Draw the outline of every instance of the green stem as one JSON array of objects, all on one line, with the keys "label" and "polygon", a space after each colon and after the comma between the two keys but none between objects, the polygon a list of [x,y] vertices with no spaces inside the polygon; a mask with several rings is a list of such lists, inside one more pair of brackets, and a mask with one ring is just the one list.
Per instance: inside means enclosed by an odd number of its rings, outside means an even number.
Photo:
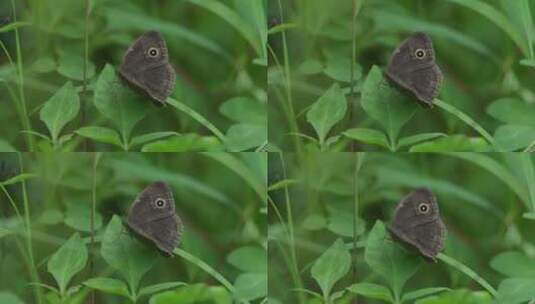
[{"label": "green stem", "polygon": [[497,291],[485,280],[475,272],[471,269],[453,258],[442,253],[439,253],[437,256],[438,259],[455,268],[469,277],[475,281],[484,288],[485,288],[495,299],[498,295]]},{"label": "green stem", "polygon": [[493,137],[481,126],[477,123],[471,118],[463,112],[459,110],[453,106],[439,99],[435,99],[434,104],[446,111],[452,114],[468,125],[481,135],[494,147],[497,147]]},{"label": "green stem", "polygon": [[[30,265],[32,281],[35,282],[40,282],[35,263],[33,252],[32,236],[30,216],[30,211],[27,192],[26,185],[26,181],[22,179],[21,183],[22,187],[22,191],[24,211],[24,217],[26,230],[27,242],[27,248]],[[38,287],[34,289],[36,300],[38,304],[42,303],[41,289]],[[20,171],[21,175],[24,173],[23,161],[22,156],[19,152],[18,155]]]},{"label": "green stem", "polygon": [[[20,39],[18,28],[15,28],[15,37],[17,57],[17,61],[19,84],[19,90],[20,100],[22,115],[23,121],[22,119],[23,128],[26,130],[32,130],[30,121],[27,112],[24,88],[23,63]],[[29,151],[33,151],[33,137],[29,134],[25,134],[26,141]],[[14,22],[16,22],[16,10],[14,0],[11,0],[13,15]]]},{"label": "green stem", "polygon": [[[197,266],[210,275],[216,280],[220,283],[226,288],[234,295],[236,291],[233,285],[221,274],[209,265],[195,256],[179,248],[177,248],[172,252],[179,256],[191,263]],[[242,303],[250,303],[247,301],[242,301]]]},{"label": "green stem", "polygon": [[210,122],[200,114],[191,108],[184,104],[174,99],[169,97],[166,102],[180,111],[183,112],[204,126],[212,132],[222,143],[226,143],[226,138],[224,134],[216,127]]},{"label": "green stem", "polygon": [[[87,78],[87,69],[89,52],[88,33],[88,26],[90,11],[89,0],[85,0],[85,13],[84,36],[84,52],[83,56],[84,60],[83,65],[83,85],[81,93],[81,110],[80,127],[85,126],[86,120],[86,100]],[[87,143],[88,141],[84,139],[82,143],[82,150],[87,152]]]}]

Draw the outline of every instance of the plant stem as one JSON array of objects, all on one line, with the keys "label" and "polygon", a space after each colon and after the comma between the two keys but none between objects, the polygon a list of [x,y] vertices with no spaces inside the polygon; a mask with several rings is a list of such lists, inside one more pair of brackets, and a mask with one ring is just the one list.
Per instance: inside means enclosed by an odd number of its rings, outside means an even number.
[{"label": "plant stem", "polygon": [[[97,168],[100,158],[102,154],[100,153],[94,153],[93,156],[93,169],[92,198],[92,203],[90,217],[90,232],[91,230],[90,239],[90,255],[89,266],[90,278],[94,277],[94,257],[93,252],[96,247],[95,240],[95,222],[96,206],[97,196],[96,192],[97,182]],[[90,303],[95,304],[95,295],[94,290],[91,290],[90,297]]]},{"label": "plant stem", "polygon": [[174,99],[169,97],[166,102],[177,109],[183,112],[204,126],[212,132],[222,143],[226,143],[226,138],[224,134],[208,120],[191,108],[184,104]]},{"label": "plant stem", "polygon": [[[237,291],[235,290],[233,285],[221,274],[214,269],[209,265],[195,256],[179,248],[177,248],[172,252],[183,258],[189,262],[197,266],[213,277],[233,294]],[[247,301],[240,301],[243,303],[250,303]]]},{"label": "plant stem", "polygon": [[[89,17],[90,13],[89,0],[85,0],[85,13],[84,36],[84,52],[83,59],[84,57],[83,68],[83,84],[81,94],[81,112],[80,127],[85,126],[86,122],[86,102],[85,97],[86,99],[87,79],[87,71],[89,47],[88,42],[88,27]],[[84,139],[82,143],[82,150],[87,152],[87,148],[88,141]]]},{"label": "plant stem", "polygon": [[493,138],[486,130],[467,115],[453,106],[439,99],[435,99],[434,104],[446,111],[452,114],[471,127],[477,132],[481,135],[496,149],[496,144]]},{"label": "plant stem", "polygon": [[[30,211],[26,186],[26,181],[22,179],[21,183],[22,187],[22,191],[24,211],[24,215],[26,231],[26,236],[28,256],[31,270],[30,273],[33,282],[40,282],[38,274],[36,269],[33,252],[32,237],[31,225],[30,216]],[[37,287],[34,290],[34,295],[38,304],[42,303],[42,299],[41,288]],[[21,153],[17,153],[19,161],[20,175],[24,173],[23,161]]]},{"label": "plant stem", "polygon": [[[32,130],[30,121],[28,116],[25,98],[24,87],[23,65],[23,61],[21,47],[20,38],[18,28],[15,28],[15,37],[17,57],[17,61],[19,84],[20,106],[22,114],[22,120],[23,128],[30,131]],[[30,134],[26,134],[26,143],[29,151],[32,152],[33,150],[33,138]],[[11,3],[14,23],[17,21],[15,4],[13,0],[11,0]]]},{"label": "plant stem", "polygon": [[[286,80],[286,84],[287,102],[288,103],[287,107],[289,111],[290,121],[289,119],[290,131],[293,133],[300,133],[296,120],[295,112],[293,106],[292,87],[291,76],[290,61],[287,42],[286,30],[282,30],[281,33],[283,49],[284,63],[284,72]],[[280,19],[281,23],[284,23],[284,17],[282,4],[281,0],[278,0]],[[298,138],[294,137],[294,140],[296,148],[296,152],[301,155],[301,142]]]},{"label": "plant stem", "polygon": [[438,259],[455,268],[469,277],[475,281],[488,291],[495,299],[498,295],[497,291],[485,280],[474,271],[455,259],[446,255],[440,252],[437,256]]},{"label": "plant stem", "polygon": [[[285,185],[284,188],[286,208],[287,215],[288,229],[288,238],[290,250],[290,257],[291,255],[293,269],[292,270],[293,277],[298,289],[302,289],[303,285],[299,273],[299,268],[297,264],[297,260],[295,246],[295,240],[292,210],[291,206],[289,193],[288,189],[288,185]],[[287,180],[287,176],[286,167],[283,154],[279,152],[279,156],[281,164],[283,175],[283,180]],[[302,293],[298,293],[299,301],[301,304],[305,303],[305,299]]]}]

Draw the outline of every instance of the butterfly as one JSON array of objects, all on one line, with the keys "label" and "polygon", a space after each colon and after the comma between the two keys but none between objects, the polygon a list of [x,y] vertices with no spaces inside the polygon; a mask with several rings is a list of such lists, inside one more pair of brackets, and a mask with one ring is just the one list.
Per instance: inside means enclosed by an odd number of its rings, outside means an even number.
[{"label": "butterfly", "polygon": [[183,227],[181,220],[175,212],[175,203],[171,189],[165,182],[157,181],[148,186],[138,194],[128,213],[127,222],[127,226],[139,236],[153,244],[166,256],[173,256],[172,251],[179,245]]},{"label": "butterfly", "polygon": [[165,41],[161,35],[155,31],[151,31],[144,34],[140,37],[129,47],[124,56],[121,64],[119,68],[119,76],[129,85],[138,92],[149,97],[158,105],[164,105],[167,99],[174,90],[175,82],[175,72],[169,61],[168,52]]},{"label": "butterfly", "polygon": [[441,71],[435,61],[435,53],[431,39],[426,33],[418,32],[402,42],[400,46],[394,51],[392,55],[386,71],[386,77],[398,86],[410,92],[424,105],[430,107],[433,105],[433,100],[438,96],[443,76]]},{"label": "butterfly", "polygon": [[430,190],[426,188],[419,188],[405,196],[398,204],[394,212],[393,220],[388,228],[393,238],[418,250],[421,255],[428,260],[432,261],[436,261],[436,256],[443,248],[444,239],[447,232],[445,225],[440,217],[439,209],[436,199]]}]

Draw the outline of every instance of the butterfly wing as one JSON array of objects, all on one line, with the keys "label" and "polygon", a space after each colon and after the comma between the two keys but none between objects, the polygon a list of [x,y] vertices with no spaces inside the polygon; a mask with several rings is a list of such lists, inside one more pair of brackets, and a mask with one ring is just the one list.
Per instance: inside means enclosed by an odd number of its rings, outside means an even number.
[{"label": "butterfly wing", "polygon": [[[434,98],[438,95],[443,76],[439,68],[435,62],[435,55],[431,39],[424,33],[417,33],[404,41],[394,52],[387,68],[386,75],[391,81],[414,94],[419,101],[427,105],[431,106]],[[423,50],[425,56],[419,59],[415,54],[419,50]]]},{"label": "butterfly wing", "polygon": [[[412,192],[401,200],[396,209],[389,230],[395,238],[417,249],[421,255],[430,260],[434,260],[437,254],[442,250],[444,237],[446,228],[439,216],[438,205],[435,198],[429,189],[421,188]],[[427,203],[431,209],[429,213],[425,214],[421,214],[417,212],[417,206],[422,203]]]},{"label": "butterfly wing", "polygon": [[[168,53],[165,41],[161,35],[157,32],[151,31],[138,38],[127,51],[119,68],[119,76],[137,91],[146,95],[161,104],[164,104],[167,97],[171,94],[174,89],[175,81],[175,72],[173,68],[169,63]],[[158,51],[158,55],[155,57],[148,56],[148,51],[154,48]]]},{"label": "butterfly wing", "polygon": [[[175,212],[175,204],[171,189],[165,182],[155,182],[143,190],[138,196],[129,211],[127,221],[128,226],[136,233],[156,245],[158,249],[167,255],[172,255],[172,250],[178,245],[182,228],[181,222]],[[158,207],[157,202],[162,200],[166,203],[163,207]]]}]

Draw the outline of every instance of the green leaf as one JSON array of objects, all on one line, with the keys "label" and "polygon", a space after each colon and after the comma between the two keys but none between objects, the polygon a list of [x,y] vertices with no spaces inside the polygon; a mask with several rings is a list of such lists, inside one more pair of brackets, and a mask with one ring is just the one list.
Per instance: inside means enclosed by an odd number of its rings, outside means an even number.
[{"label": "green leaf", "polygon": [[[235,298],[241,301],[251,301],[259,298],[266,297],[267,293],[267,273],[244,273],[246,274],[241,274],[237,277],[235,283],[234,281],[235,295],[234,293]],[[265,261],[262,263],[266,263]]]},{"label": "green leaf", "polygon": [[231,252],[227,257],[227,262],[244,272],[257,273],[263,273],[267,275],[267,256],[266,252],[263,248],[257,247],[245,246],[247,247],[241,247]]},{"label": "green leaf", "polygon": [[197,303],[229,304],[233,303],[233,299],[227,290],[221,286],[216,286],[210,287],[203,284],[195,284],[178,288],[177,290],[167,291],[152,296],[149,302],[151,304],[165,304],[186,303],[190,304]]},{"label": "green leaf", "polygon": [[[340,236],[353,237],[353,213],[347,212],[347,210],[339,209],[332,207],[327,208],[329,214],[327,226],[328,230]],[[356,236],[361,235],[365,230],[365,222],[361,219],[357,217],[357,223]]]},{"label": "green leaf", "polygon": [[306,59],[305,61],[301,63],[297,69],[297,73],[298,73],[302,75],[312,75],[317,74],[323,71],[323,66],[319,60],[313,59]]},{"label": "green leaf", "polygon": [[126,280],[131,290],[137,290],[140,281],[144,274],[152,268],[158,254],[157,250],[140,243],[127,233],[119,217],[115,215],[110,221],[104,233],[101,248],[101,254],[104,259],[111,267],[119,272]]},{"label": "green leaf", "polygon": [[96,84],[94,102],[97,109],[107,118],[117,126],[123,139],[128,139],[134,126],[146,115],[151,103],[136,94],[127,87],[122,84],[120,79],[118,78],[114,69],[111,65],[106,65],[104,69],[101,73]]},{"label": "green leaf", "polygon": [[123,147],[121,140],[118,133],[114,130],[109,128],[104,127],[92,126],[86,126],[88,127],[83,127],[75,131],[75,133],[83,137],[91,139],[100,142],[110,144],[121,147]]},{"label": "green leaf", "polygon": [[53,71],[56,70],[56,63],[53,58],[49,57],[40,57],[42,58],[38,58],[36,61],[35,60],[31,66],[31,70],[37,73],[48,73]]},{"label": "green leaf", "polygon": [[467,137],[464,135],[455,135],[447,137],[439,138],[435,140],[426,142],[412,146],[409,151],[412,152],[487,152],[491,150],[491,146],[483,138],[479,137]]},{"label": "green leaf", "polygon": [[261,103],[251,98],[243,97],[236,97],[226,101],[222,104],[220,108],[220,112],[228,118],[236,122],[250,124],[260,125],[262,126],[267,124],[267,108],[265,103]]},{"label": "green leaf", "polygon": [[17,152],[17,151],[11,144],[4,140],[0,139],[0,152]]},{"label": "green leaf", "polygon": [[498,147],[501,152],[511,152],[526,148],[535,141],[535,126],[517,125],[504,125],[499,127],[498,127],[494,135],[496,142]]},{"label": "green leaf", "polygon": [[76,233],[53,254],[48,262],[48,270],[53,276],[58,284],[61,295],[65,294],[69,282],[75,274],[82,270],[85,266],[87,261],[88,255],[87,249],[83,241],[80,237],[78,233]]},{"label": "green leaf", "polygon": [[[341,56],[337,54],[328,54],[327,59],[326,66],[324,70],[324,73],[331,78],[337,81],[350,83],[351,79],[351,60],[350,56]],[[359,80],[362,76],[362,69],[356,62],[354,65],[354,81]]]},{"label": "green leaf", "polygon": [[0,303],[13,304],[24,304],[24,302],[16,295],[10,292],[6,291],[0,291]]},{"label": "green leaf", "polygon": [[[91,232],[91,208],[89,204],[85,204],[77,202],[74,203],[68,204],[67,209],[64,220],[66,225],[76,230],[83,232]],[[95,231],[99,229],[102,225],[102,216],[97,212],[94,219],[94,227]]]},{"label": "green leaf", "polygon": [[141,149],[142,152],[187,152],[210,151],[214,151],[223,150],[223,147],[218,139],[213,136],[202,136],[192,133],[172,137],[146,144]]},{"label": "green leaf", "polygon": [[462,289],[460,290],[455,290],[441,293],[440,295],[436,296],[427,297],[427,298],[416,301],[415,304],[492,304],[492,296],[488,293],[484,291],[473,291]]},{"label": "green leaf", "polygon": [[368,236],[365,252],[365,260],[372,270],[374,272],[378,274],[386,280],[393,291],[395,295],[401,295],[403,287],[408,279],[414,275],[421,263],[421,259],[417,256],[413,254],[409,254],[406,250],[387,238],[385,225],[380,221],[377,221]]},{"label": "green leaf", "polygon": [[401,129],[411,118],[415,113],[418,107],[417,102],[390,85],[387,80],[383,77],[383,73],[379,67],[373,66],[368,75],[363,87],[361,104],[367,114],[378,122],[384,129],[391,140],[395,140]]},{"label": "green leaf", "polygon": [[535,120],[532,118],[535,117],[535,104],[529,104],[518,99],[512,98],[505,98],[494,101],[487,109],[487,113],[491,116],[500,121],[507,124],[520,125],[524,125],[535,126]]},{"label": "green leaf", "polygon": [[64,222],[64,216],[62,212],[56,209],[45,209],[41,215],[39,217],[37,221],[39,224],[48,225],[56,225]]},{"label": "green leaf", "polygon": [[124,297],[131,298],[129,293],[128,288],[125,283],[119,280],[111,278],[103,277],[95,277],[97,278],[92,278],[88,280],[83,283],[87,287],[101,291],[104,293],[119,295]]},{"label": "green leaf", "polygon": [[443,133],[422,133],[416,135],[405,137],[400,139],[397,146],[400,148],[414,145],[415,144],[426,141],[431,140],[442,137],[447,137],[447,135]]},{"label": "green leaf", "polygon": [[394,301],[391,294],[390,290],[384,286],[370,283],[358,283],[354,284],[347,288],[350,292],[361,295],[367,298],[381,300],[393,303]]},{"label": "green leaf", "polygon": [[490,264],[493,269],[506,276],[511,277],[526,277],[535,278],[535,259],[529,257],[522,253],[518,252],[511,252],[502,253],[496,256],[491,260]]},{"label": "green leaf", "polygon": [[388,139],[384,133],[373,129],[359,128],[355,128],[347,130],[342,134],[347,137],[366,144],[377,145],[389,149],[390,147]]},{"label": "green leaf", "polygon": [[64,86],[53,95],[44,105],[40,112],[40,118],[46,125],[51,135],[53,141],[57,142],[60,133],[63,127],[70,121],[75,118],[80,108],[80,104],[79,97],[74,87],[71,82],[67,82]]},{"label": "green leaf", "polygon": [[436,287],[432,288],[425,288],[405,293],[402,298],[402,302],[411,301],[413,301],[419,298],[425,297],[434,294],[442,292],[449,290],[449,288],[439,287]]},{"label": "green leaf", "polygon": [[307,113],[307,120],[313,127],[317,133],[320,144],[323,144],[331,128],[344,117],[347,109],[347,102],[344,94],[339,85],[335,83],[314,103]]},{"label": "green leaf", "polygon": [[133,147],[157,140],[175,135],[180,137],[180,134],[176,132],[170,131],[162,131],[164,132],[159,132],[149,133],[134,137],[131,142],[129,146]]},{"label": "green leaf", "polygon": [[163,282],[165,283],[160,283],[145,287],[141,288],[140,293],[139,291],[139,296],[145,296],[160,292],[164,290],[171,289],[181,286],[187,285],[186,283],[182,282]]},{"label": "green leaf", "polygon": [[351,257],[342,240],[343,239],[337,239],[330,248],[327,249],[313,264],[311,270],[311,274],[321,288],[324,296],[329,296],[335,283],[338,281],[348,273],[350,266]]},{"label": "green leaf", "polygon": [[27,173],[23,173],[10,178],[4,181],[1,181],[0,184],[2,184],[4,186],[11,185],[28,180],[28,179],[37,177],[37,175],[35,174]]},{"label": "green leaf", "polygon": [[312,214],[310,215],[309,215],[303,220],[302,227],[306,230],[314,231],[323,229],[327,226],[327,222],[324,216],[317,214]]},{"label": "green leaf", "polygon": [[248,150],[257,147],[261,146],[265,142],[267,142],[267,125],[238,124],[237,124],[230,127],[227,131],[226,136],[226,140],[225,144],[229,151],[236,152]]},{"label": "green leaf", "polygon": [[[63,76],[70,79],[75,80],[82,81],[84,78],[83,69],[84,59],[82,56],[73,54],[65,53],[60,56],[59,60],[59,64],[57,68],[58,73]],[[92,78],[95,74],[95,66],[91,61],[87,61],[87,79]]]},{"label": "green leaf", "polygon": [[499,303],[516,304],[524,303],[531,300],[535,299],[535,278],[508,278],[501,282],[498,288],[498,294],[499,294],[497,299]]}]

